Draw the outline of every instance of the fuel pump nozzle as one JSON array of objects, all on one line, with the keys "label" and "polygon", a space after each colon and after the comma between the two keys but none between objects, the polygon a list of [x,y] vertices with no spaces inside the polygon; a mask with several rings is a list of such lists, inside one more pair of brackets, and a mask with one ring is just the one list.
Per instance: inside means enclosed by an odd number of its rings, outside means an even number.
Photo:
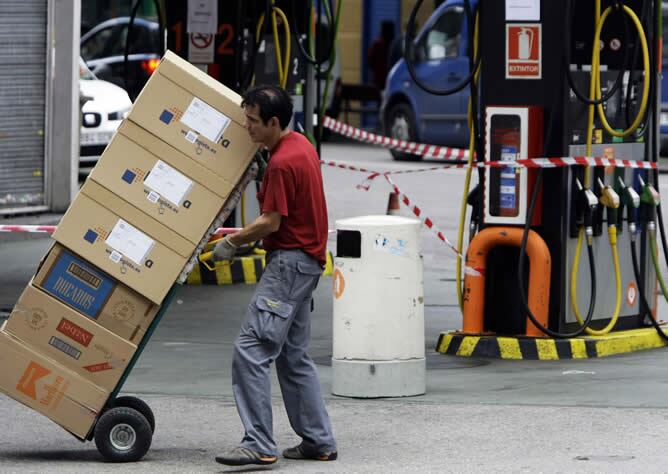
[{"label": "fuel pump nozzle", "polygon": [[588,188],[583,187],[579,179],[576,179],[576,183],[579,191],[578,202],[578,214],[584,216],[584,222],[585,232],[587,239],[587,243],[591,246],[593,237],[593,217],[598,205],[598,200],[595,194]]},{"label": "fuel pump nozzle", "polygon": [[640,197],[636,191],[631,186],[627,186],[622,179],[618,176],[618,182],[621,192],[621,205],[627,208],[627,213],[629,225],[629,231],[631,235],[631,240],[635,242],[636,226],[632,211],[640,206]]},{"label": "fuel pump nozzle", "polygon": [[645,183],[641,176],[638,177],[641,187],[640,200],[640,213],[641,219],[647,223],[647,230],[652,233],[654,233],[656,229],[655,221],[656,215],[656,209],[660,202],[660,196],[657,190],[651,185]]},{"label": "fuel pump nozzle", "polygon": [[611,244],[615,244],[617,240],[617,213],[620,206],[620,200],[619,196],[611,186],[604,185],[604,184],[600,178],[598,178],[597,183],[600,189],[600,194],[599,203],[606,208],[607,212],[608,234]]}]

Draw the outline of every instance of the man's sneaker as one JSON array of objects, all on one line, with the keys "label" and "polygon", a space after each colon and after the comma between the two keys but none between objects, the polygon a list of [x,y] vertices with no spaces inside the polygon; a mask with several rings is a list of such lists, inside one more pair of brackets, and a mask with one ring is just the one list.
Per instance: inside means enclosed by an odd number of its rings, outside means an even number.
[{"label": "man's sneaker", "polygon": [[232,466],[240,466],[252,464],[263,465],[273,464],[277,462],[277,456],[273,455],[259,453],[247,448],[238,447],[219,455],[214,459],[219,463]]},{"label": "man's sneaker", "polygon": [[300,445],[290,448],[284,450],[282,454],[284,458],[291,459],[297,459],[301,460],[305,459],[321,461],[333,461],[337,459],[338,455],[336,451],[328,452],[318,452],[309,450],[301,444]]}]

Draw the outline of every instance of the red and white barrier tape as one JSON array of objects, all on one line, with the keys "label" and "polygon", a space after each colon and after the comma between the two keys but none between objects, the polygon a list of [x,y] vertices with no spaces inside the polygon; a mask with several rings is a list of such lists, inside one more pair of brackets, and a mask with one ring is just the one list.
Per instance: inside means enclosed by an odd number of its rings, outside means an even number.
[{"label": "red and white barrier tape", "polygon": [[409,198],[401,191],[387,174],[383,174],[384,177],[393,189],[394,194],[397,194],[399,201],[403,203],[423,224],[435,234],[437,238],[443,242],[460,257],[462,257],[461,252],[457,249],[455,245],[450,242],[445,235],[434,223],[430,218],[422,215],[422,210],[416,205],[412,204]]},{"label": "red and white barrier tape", "polygon": [[9,233],[9,232],[22,233],[47,233],[51,234],[55,232],[56,226],[54,225],[0,225],[0,232],[4,232]]},{"label": "red and white barrier tape", "polygon": [[467,159],[469,155],[468,150],[461,149],[442,146],[431,145],[405,141],[375,134],[343,123],[329,117],[325,117],[323,126],[339,134],[353,139],[358,141],[381,146],[386,148],[408,153],[432,159],[450,159],[463,160]]},{"label": "red and white barrier tape", "polygon": [[[46,233],[53,234],[58,226],[52,225],[0,225],[0,232],[8,233],[12,232],[17,233]],[[212,238],[240,231],[242,228],[219,228],[212,234]],[[332,229],[327,232],[332,233],[336,231]]]},{"label": "red and white barrier tape", "polygon": [[[58,226],[55,225],[0,225],[0,232],[11,233],[9,232],[18,233],[46,233],[53,234]],[[218,228],[214,234],[222,235],[235,232],[240,230],[240,228]]]},{"label": "red and white barrier tape", "polygon": [[541,168],[554,168],[570,166],[586,166],[627,168],[642,169],[658,169],[658,165],[654,162],[644,161],[613,159],[596,157],[576,156],[578,157],[535,158],[529,159],[522,159],[514,161],[491,161],[475,163],[474,167],[495,167],[499,168],[512,167]]},{"label": "red and white barrier tape", "polygon": [[[363,142],[378,145],[386,148],[409,153],[426,158],[451,159],[468,159],[469,154],[467,150],[405,141],[371,133],[335,120],[327,116],[324,121],[323,126],[341,135]],[[657,164],[653,162],[629,160],[623,160],[595,157],[578,156],[578,157],[536,158],[518,160],[513,162],[501,161],[475,162],[472,166],[477,167],[516,167],[539,168],[551,168],[578,165],[648,169],[658,169]],[[446,168],[463,168],[468,167],[467,163],[455,163]],[[368,171],[360,168],[359,171]]]}]

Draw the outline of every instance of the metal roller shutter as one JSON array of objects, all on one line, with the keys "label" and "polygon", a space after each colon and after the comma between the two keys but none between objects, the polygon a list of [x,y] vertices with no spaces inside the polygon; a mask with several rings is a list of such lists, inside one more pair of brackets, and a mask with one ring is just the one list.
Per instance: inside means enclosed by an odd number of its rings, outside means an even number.
[{"label": "metal roller shutter", "polygon": [[16,212],[23,208],[32,208],[45,204],[44,183],[46,72],[47,17],[48,13],[47,0],[0,0],[0,214]]}]

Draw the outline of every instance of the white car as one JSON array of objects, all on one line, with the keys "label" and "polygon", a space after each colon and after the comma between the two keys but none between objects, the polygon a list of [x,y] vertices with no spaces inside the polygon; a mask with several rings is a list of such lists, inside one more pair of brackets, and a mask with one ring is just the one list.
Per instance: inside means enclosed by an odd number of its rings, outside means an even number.
[{"label": "white car", "polygon": [[130,111],[132,103],[126,91],[119,87],[109,82],[97,79],[93,73],[89,70],[84,61],[80,59],[80,79],[79,84],[81,96],[89,99],[82,106],[82,122],[80,130],[80,146],[79,179],[81,181],[86,178],[96,163],[122,121]]}]

